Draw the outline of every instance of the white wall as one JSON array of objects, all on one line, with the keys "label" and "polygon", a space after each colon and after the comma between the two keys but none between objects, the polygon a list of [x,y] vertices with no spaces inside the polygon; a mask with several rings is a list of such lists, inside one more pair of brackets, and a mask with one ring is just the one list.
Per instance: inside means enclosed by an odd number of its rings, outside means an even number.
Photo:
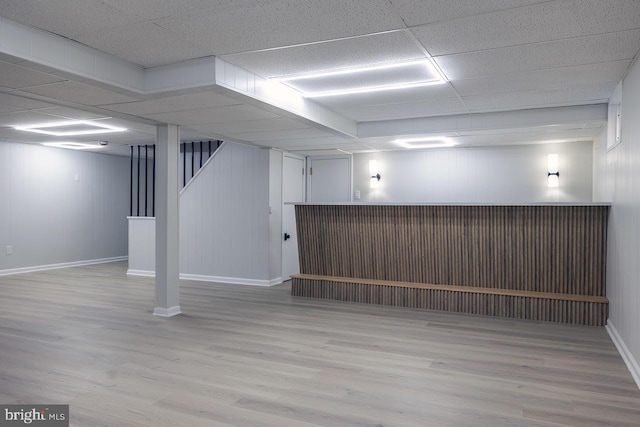
[{"label": "white wall", "polygon": [[[516,203],[539,202],[587,202],[592,200],[592,142],[575,143],[463,148],[448,148],[371,153],[354,155],[354,191],[360,190],[361,196],[360,202],[439,202]],[[560,188],[554,189],[547,188],[547,156],[550,152],[559,154]],[[370,189],[369,159],[376,159],[381,177],[378,189]]]},{"label": "white wall", "polygon": [[[26,144],[0,142],[0,273],[20,269],[28,269],[33,267],[127,256],[127,223],[129,188],[129,158]],[[6,255],[6,246],[13,246],[13,255]],[[74,181],[77,173],[80,181]]]},{"label": "white wall", "polygon": [[609,151],[606,151],[607,133],[600,134],[594,145],[596,176],[594,201],[612,201],[612,206],[609,219],[607,266],[607,296],[610,302],[610,319],[608,329],[640,386],[640,312],[640,212],[640,120],[640,65],[637,60],[632,66],[622,85],[622,142]]},{"label": "white wall", "polygon": [[181,252],[180,269],[183,277],[187,278],[235,283],[270,285],[270,260],[269,256],[270,240],[269,207],[269,150],[240,144],[226,143],[183,191],[180,201]]},{"label": "white wall", "polygon": [[269,257],[270,273],[269,278],[272,280],[281,280],[282,266],[282,238],[283,234],[282,227],[282,220],[283,184],[282,179],[283,171],[283,153],[279,151],[269,150],[269,204],[270,208],[269,223],[269,234],[270,240]]}]

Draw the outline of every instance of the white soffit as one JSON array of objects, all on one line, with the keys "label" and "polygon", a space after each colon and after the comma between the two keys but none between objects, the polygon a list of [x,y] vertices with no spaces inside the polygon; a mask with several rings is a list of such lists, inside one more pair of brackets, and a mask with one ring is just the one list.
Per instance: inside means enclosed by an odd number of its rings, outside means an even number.
[{"label": "white soffit", "polygon": [[337,111],[359,122],[369,121],[388,120],[430,116],[438,116],[454,114],[463,114],[469,112],[464,103],[458,98],[448,98],[446,99],[438,99],[431,101],[422,101],[407,103],[388,105],[379,105],[357,106],[336,108]]},{"label": "white soffit", "polygon": [[38,95],[61,100],[92,106],[122,102],[136,101],[138,99],[86,84],[72,81],[66,81],[64,82],[54,83],[31,87],[23,89],[24,91]]},{"label": "white soffit", "polygon": [[265,119],[245,121],[228,122],[215,124],[201,125],[194,125],[190,127],[196,131],[204,132],[206,134],[213,132],[217,134],[232,134],[258,132],[281,130],[298,129],[304,129],[310,127],[296,121],[284,118],[273,118],[271,119]]},{"label": "white soffit", "polygon": [[239,102],[230,98],[212,91],[203,91],[193,93],[125,103],[105,105],[101,106],[104,108],[128,114],[139,115],[143,115],[181,111],[205,108],[239,105]]},{"label": "white soffit", "polygon": [[396,136],[447,135],[459,132],[466,132],[496,129],[508,129],[583,123],[598,120],[606,120],[608,111],[607,104],[598,104],[567,107],[545,108],[513,111],[481,113],[435,117],[426,117],[410,119],[369,122],[358,123],[358,138],[392,137]]},{"label": "white soffit", "polygon": [[262,76],[270,78],[304,74],[324,70],[353,68],[358,66],[407,61],[425,58],[425,54],[408,34],[406,30],[399,30],[367,35],[271,49],[222,56],[222,59]]}]

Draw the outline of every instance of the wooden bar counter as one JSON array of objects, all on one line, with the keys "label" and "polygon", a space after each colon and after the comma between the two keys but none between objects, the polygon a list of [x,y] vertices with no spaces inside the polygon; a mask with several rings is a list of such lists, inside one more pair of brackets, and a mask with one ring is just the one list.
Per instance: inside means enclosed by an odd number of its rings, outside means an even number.
[{"label": "wooden bar counter", "polygon": [[346,204],[323,205],[297,204],[296,213],[300,266],[300,274],[293,276],[292,295],[399,306],[589,325],[605,325],[608,313],[605,284],[606,238],[609,204],[462,205],[392,205]]}]

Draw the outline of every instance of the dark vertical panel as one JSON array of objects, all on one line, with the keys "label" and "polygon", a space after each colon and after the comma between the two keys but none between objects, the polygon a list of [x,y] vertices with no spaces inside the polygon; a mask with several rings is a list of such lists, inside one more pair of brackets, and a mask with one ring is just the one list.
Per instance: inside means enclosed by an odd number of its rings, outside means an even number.
[{"label": "dark vertical panel", "polygon": [[606,218],[608,207],[602,206],[437,206],[305,205],[296,207],[301,274],[307,274],[507,289],[587,295],[605,295]]},{"label": "dark vertical panel", "polygon": [[182,155],[183,165],[183,187],[186,186],[186,160],[187,152],[186,154],[187,147],[186,143],[182,143],[181,145],[182,147],[182,151],[183,157]]},{"label": "dark vertical panel", "polygon": [[133,216],[133,180],[134,160],[134,150],[133,146],[130,146],[130,207],[129,216]]},{"label": "dark vertical panel", "polygon": [[144,216],[147,217],[148,215],[148,145],[144,145],[145,149],[144,150],[145,154],[144,161],[144,177],[145,175],[144,184],[144,197],[145,201],[144,206]]},{"label": "dark vertical panel", "polygon": [[138,157],[137,162],[137,210],[137,216],[140,216],[140,172],[141,164],[140,166],[141,151],[141,147],[139,144],[137,147],[137,153]]},{"label": "dark vertical panel", "polygon": [[152,216],[156,217],[155,216],[155,196],[156,174],[156,154],[155,145],[152,145],[153,164],[152,179]]},{"label": "dark vertical panel", "polygon": [[203,143],[201,140],[199,143],[200,154],[199,163],[199,167],[201,168],[203,164]]},{"label": "dark vertical panel", "polygon": [[195,164],[194,162],[195,158],[195,146],[194,141],[191,141],[191,178],[193,178],[195,171],[194,172]]}]

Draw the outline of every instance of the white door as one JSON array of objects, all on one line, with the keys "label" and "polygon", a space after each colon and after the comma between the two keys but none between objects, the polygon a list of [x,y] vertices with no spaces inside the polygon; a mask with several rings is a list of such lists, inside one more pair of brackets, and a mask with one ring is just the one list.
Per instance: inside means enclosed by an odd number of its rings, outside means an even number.
[{"label": "white door", "polygon": [[283,195],[282,228],[283,232],[282,241],[282,280],[288,280],[291,274],[295,274],[299,273],[299,264],[295,215],[295,207],[292,203],[297,203],[304,202],[305,196],[304,186],[305,178],[305,158],[286,154],[283,157]]},{"label": "white door", "polygon": [[347,203],[351,202],[351,156],[335,156],[331,157],[317,157],[308,159],[309,174],[308,177],[308,201],[311,203]]}]

